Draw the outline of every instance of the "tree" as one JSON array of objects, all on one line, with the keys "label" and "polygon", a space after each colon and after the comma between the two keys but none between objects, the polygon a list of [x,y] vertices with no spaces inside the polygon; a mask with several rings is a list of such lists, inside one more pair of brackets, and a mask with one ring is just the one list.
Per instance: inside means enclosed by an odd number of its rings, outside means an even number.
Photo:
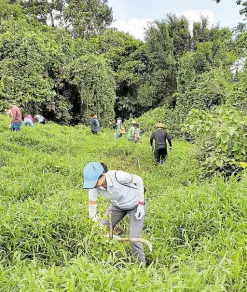
[{"label": "tree", "polygon": [[149,71],[150,61],[147,56],[147,52],[145,44],[141,41],[135,39],[128,34],[112,29],[107,29],[103,34],[99,35],[94,38],[81,40],[80,38],[74,42],[74,52],[77,57],[83,54],[93,53],[96,54],[101,54],[108,62],[114,74],[116,82],[116,91],[115,114],[125,119],[130,117],[132,115],[136,117],[139,116],[153,106],[153,87],[150,83],[149,77]]},{"label": "tree", "polygon": [[21,5],[23,9],[23,11],[30,19],[30,17],[34,17],[40,22],[43,24],[49,24],[53,27],[55,26],[56,20],[57,22],[61,20],[64,8],[67,0],[10,0],[9,2],[12,4],[17,3]]},{"label": "tree", "polygon": [[160,22],[156,21],[149,28],[146,32],[146,37],[145,35],[147,50],[147,54],[150,60],[151,66],[151,75],[150,79],[155,89],[155,101],[153,101],[153,106],[159,105],[168,96],[174,93],[176,89],[176,57],[175,59],[173,40],[170,36],[168,27],[165,21]]},{"label": "tree", "polygon": [[78,113],[82,122],[87,123],[89,117],[91,113],[96,113],[103,124],[104,125],[108,125],[110,121],[114,118],[115,87],[115,82],[113,74],[105,59],[101,56],[90,54],[80,57],[70,63],[66,68],[67,74],[67,83],[75,86],[75,93],[79,98],[77,105],[79,111]]},{"label": "tree", "polygon": [[64,18],[66,26],[72,33],[74,37],[87,38],[93,35],[101,33],[111,24],[113,20],[113,16],[112,9],[107,5],[108,0],[67,0],[69,5],[65,7],[64,12]]},{"label": "tree", "polygon": [[29,17],[34,17],[43,24],[51,25],[52,27],[59,26],[66,27],[71,32],[74,37],[86,38],[99,33],[103,32],[104,29],[111,24],[113,20],[112,9],[108,5],[108,0],[10,0],[11,4],[17,3],[21,5],[25,14]]}]

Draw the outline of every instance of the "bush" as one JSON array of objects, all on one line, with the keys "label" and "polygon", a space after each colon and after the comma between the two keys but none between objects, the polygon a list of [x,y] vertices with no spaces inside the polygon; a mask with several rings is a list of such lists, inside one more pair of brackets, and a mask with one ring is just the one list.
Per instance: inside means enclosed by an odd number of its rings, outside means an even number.
[{"label": "bush", "polygon": [[212,111],[204,110],[206,111],[192,110],[190,113],[186,121],[183,131],[193,137],[197,146],[197,151],[198,157],[204,167],[206,175],[211,175],[216,172],[222,173],[226,176],[239,172],[245,165],[247,146],[246,136],[247,130],[247,118],[245,114],[235,109],[225,105],[217,108]]}]

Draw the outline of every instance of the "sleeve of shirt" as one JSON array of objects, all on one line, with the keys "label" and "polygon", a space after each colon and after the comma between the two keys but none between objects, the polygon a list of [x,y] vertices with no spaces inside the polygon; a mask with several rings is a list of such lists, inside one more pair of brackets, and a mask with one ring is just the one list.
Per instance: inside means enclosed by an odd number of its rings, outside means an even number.
[{"label": "sleeve of shirt", "polygon": [[119,183],[124,184],[128,184],[132,183],[136,185],[138,190],[139,201],[144,202],[144,185],[143,180],[140,176],[128,173],[121,171],[117,171],[116,176]]},{"label": "sleeve of shirt", "polygon": [[89,192],[88,196],[89,195],[88,199],[89,197],[89,202],[95,202],[96,204],[97,200],[98,192],[96,189],[90,189]]},{"label": "sleeve of shirt", "polygon": [[170,146],[171,147],[172,147],[172,143],[171,138],[168,134],[169,133],[166,133],[166,137]]},{"label": "sleeve of shirt", "polygon": [[150,145],[153,146],[154,134],[154,132],[153,132],[150,138]]}]

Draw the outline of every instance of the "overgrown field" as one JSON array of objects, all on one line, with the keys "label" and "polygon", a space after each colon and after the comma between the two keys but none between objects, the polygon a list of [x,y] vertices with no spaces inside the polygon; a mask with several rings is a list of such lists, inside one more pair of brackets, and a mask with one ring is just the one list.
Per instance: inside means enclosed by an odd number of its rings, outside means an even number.
[{"label": "overgrown field", "polygon": [[[92,136],[86,127],[66,127],[50,124],[33,128],[23,127],[21,133],[9,133],[7,118],[0,116],[0,192],[1,196],[0,217],[0,291],[127,291],[246,291],[246,278],[247,201],[246,174],[239,183],[232,178],[226,183],[219,176],[207,182],[200,179],[200,169],[193,156],[193,146],[185,142],[175,141],[173,150],[164,166],[153,166],[152,154],[148,142],[148,135],[138,144],[130,144],[124,138],[114,142],[112,132],[103,129],[98,136]],[[143,177],[147,190],[146,196],[148,209],[143,237],[153,242],[153,253],[146,252],[149,264],[147,268],[140,268],[130,262],[128,242],[122,245],[114,241],[106,239],[97,224],[88,221],[87,204],[87,192],[82,190],[82,168],[88,161],[105,161],[111,169],[121,169],[138,174]],[[103,216],[108,203],[101,198],[99,202],[99,212]],[[127,219],[120,226],[121,233],[127,234]]]}]

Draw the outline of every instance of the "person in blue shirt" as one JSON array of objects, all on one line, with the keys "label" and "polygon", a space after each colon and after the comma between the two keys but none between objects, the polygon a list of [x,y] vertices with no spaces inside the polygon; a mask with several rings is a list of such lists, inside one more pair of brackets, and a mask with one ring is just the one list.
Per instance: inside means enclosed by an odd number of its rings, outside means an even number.
[{"label": "person in blue shirt", "polygon": [[95,118],[95,114],[92,114],[89,120],[89,124],[91,131],[92,134],[96,135],[98,132],[98,126],[97,122]]},{"label": "person in blue shirt", "polygon": [[[130,225],[129,238],[141,238],[142,231],[144,223],[145,213],[144,184],[142,178],[137,175],[118,170],[108,170],[105,164],[98,162],[91,162],[86,165],[83,171],[84,182],[83,187],[85,189],[89,189],[89,217],[94,221],[98,221],[97,212],[97,199],[98,195],[101,195],[108,199],[111,203],[106,213],[108,216],[111,212],[112,228],[113,228],[128,214]],[[131,242],[133,256],[137,258],[139,263],[145,263],[145,256],[142,244],[141,242]],[[110,223],[107,219],[101,222],[101,223],[110,227]]]}]

